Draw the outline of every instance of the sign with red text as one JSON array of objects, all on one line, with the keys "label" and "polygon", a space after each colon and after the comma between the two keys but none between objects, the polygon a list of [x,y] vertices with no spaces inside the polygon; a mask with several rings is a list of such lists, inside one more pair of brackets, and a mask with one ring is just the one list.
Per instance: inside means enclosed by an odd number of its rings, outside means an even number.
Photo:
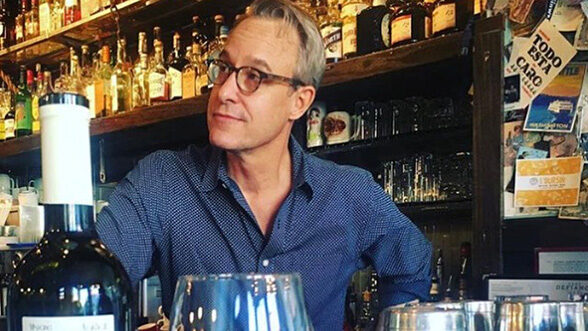
[{"label": "sign with red text", "polygon": [[521,81],[519,107],[522,108],[528,106],[532,99],[542,91],[559,73],[568,63],[573,57],[577,51],[553,25],[550,21],[544,20],[537,28],[530,38],[521,48],[519,54],[513,54],[510,61],[505,69],[505,74],[508,75],[519,73]]}]

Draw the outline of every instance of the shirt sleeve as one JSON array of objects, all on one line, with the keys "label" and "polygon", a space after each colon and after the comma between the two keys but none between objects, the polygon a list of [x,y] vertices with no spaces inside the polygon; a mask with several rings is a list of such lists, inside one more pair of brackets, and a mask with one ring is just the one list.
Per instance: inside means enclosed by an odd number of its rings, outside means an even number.
[{"label": "shirt sleeve", "polygon": [[154,224],[158,224],[157,217],[158,206],[163,205],[157,200],[164,196],[162,177],[158,169],[158,161],[156,156],[152,154],[139,162],[139,164],[121,180],[109,198],[109,205],[103,208],[97,218],[96,229],[101,240],[107,247],[121,262],[130,278],[133,285],[137,285],[150,269],[152,264],[157,228]]},{"label": "shirt sleeve", "polygon": [[362,233],[359,245],[359,252],[361,260],[373,266],[378,273],[380,281],[379,286],[379,296],[382,308],[416,299],[424,300],[428,299],[431,282],[430,272],[432,251],[430,243],[416,226],[403,214],[399,210],[392,200],[370,176],[368,185],[366,184],[368,196],[366,197],[361,212],[364,216]]}]

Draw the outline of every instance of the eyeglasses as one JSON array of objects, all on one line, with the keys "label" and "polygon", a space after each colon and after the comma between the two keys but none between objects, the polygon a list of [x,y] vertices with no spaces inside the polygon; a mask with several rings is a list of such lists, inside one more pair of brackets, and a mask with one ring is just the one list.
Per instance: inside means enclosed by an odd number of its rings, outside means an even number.
[{"label": "eyeglasses", "polygon": [[296,78],[289,78],[264,72],[252,67],[246,66],[237,68],[221,60],[215,59],[210,64],[208,70],[208,76],[215,85],[222,85],[230,76],[234,72],[236,72],[236,83],[241,92],[248,94],[253,94],[264,80],[269,80],[287,83],[295,89],[306,84]]}]

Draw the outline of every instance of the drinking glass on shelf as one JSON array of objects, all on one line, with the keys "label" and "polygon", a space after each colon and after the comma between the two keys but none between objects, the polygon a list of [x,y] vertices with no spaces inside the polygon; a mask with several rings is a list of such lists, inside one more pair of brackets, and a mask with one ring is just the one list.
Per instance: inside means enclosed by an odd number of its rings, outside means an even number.
[{"label": "drinking glass on shelf", "polygon": [[193,275],[183,276],[178,280],[174,297],[171,314],[171,330],[204,330],[208,331],[241,330],[252,330],[311,331],[313,328],[305,309],[300,276],[296,274],[222,274],[218,275]]}]

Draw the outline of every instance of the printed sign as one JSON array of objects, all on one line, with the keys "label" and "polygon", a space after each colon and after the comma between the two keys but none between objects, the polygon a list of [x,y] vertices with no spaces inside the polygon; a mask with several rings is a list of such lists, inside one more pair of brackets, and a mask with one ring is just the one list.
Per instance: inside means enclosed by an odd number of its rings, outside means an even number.
[{"label": "printed sign", "polygon": [[515,188],[515,207],[566,206],[574,206],[578,204],[579,191],[582,168],[582,157],[572,157],[549,159],[531,159],[527,160],[523,159],[516,161]]},{"label": "printed sign", "polygon": [[535,96],[542,92],[545,87],[551,82],[568,63],[576,53],[576,50],[557,30],[550,21],[544,20],[537,28],[525,45],[522,46],[519,54],[513,54],[511,60],[505,69],[505,75],[509,76],[513,74],[520,73],[521,77],[521,99],[519,105],[520,109],[526,107]]}]

